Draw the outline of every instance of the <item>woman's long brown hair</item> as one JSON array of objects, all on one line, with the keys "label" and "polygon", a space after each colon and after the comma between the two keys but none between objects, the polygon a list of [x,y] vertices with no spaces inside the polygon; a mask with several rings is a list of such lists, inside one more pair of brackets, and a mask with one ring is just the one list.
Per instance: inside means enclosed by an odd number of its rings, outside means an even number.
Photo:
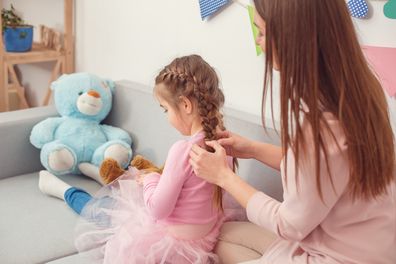
[{"label": "woman's long brown hair", "polygon": [[[331,112],[338,120],[345,134],[348,147],[347,151],[350,171],[349,189],[353,198],[373,198],[385,193],[389,184],[395,179],[395,154],[394,137],[391,126],[387,102],[380,83],[369,67],[360,47],[348,9],[344,0],[287,0],[254,0],[256,10],[266,23],[266,64],[263,97],[263,117],[268,86],[272,90],[272,72],[274,64],[273,58],[276,58],[280,73],[281,137],[284,155],[291,146],[296,158],[296,167],[298,167],[300,149],[304,150],[304,137],[300,121],[301,115],[301,103],[305,102],[310,112],[303,115],[309,122],[312,129],[317,187],[320,196],[323,201],[320,179],[320,150],[324,151],[327,169],[329,170],[326,147],[323,141],[323,124],[328,131],[329,128],[322,115],[323,111]],[[284,164],[287,165],[287,156]]]},{"label": "woman's long brown hair", "polygon": [[[219,81],[215,70],[205,61],[198,55],[190,55],[175,59],[159,73],[155,80],[156,85],[161,83],[165,84],[166,88],[156,92],[160,94],[171,104],[176,108],[181,96],[184,96],[196,103],[199,114],[202,120],[202,125],[205,136],[205,140],[214,140],[218,139],[217,134],[218,130],[225,130],[221,108],[224,103],[224,96],[222,91],[219,86]],[[216,185],[213,201],[215,205],[222,211],[222,189]],[[237,165],[236,159],[234,159],[234,171]],[[212,151],[207,145],[207,150]]]}]

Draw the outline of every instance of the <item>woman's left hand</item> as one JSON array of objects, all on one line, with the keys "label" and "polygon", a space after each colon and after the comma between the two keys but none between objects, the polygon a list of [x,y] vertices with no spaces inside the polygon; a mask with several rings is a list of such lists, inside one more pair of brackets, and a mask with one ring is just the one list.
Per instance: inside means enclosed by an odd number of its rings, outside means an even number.
[{"label": "woman's left hand", "polygon": [[195,144],[192,147],[190,154],[190,162],[196,175],[201,178],[209,182],[217,185],[222,186],[225,178],[232,171],[228,165],[227,160],[226,152],[224,148],[216,141],[209,141],[205,144],[215,149],[213,153],[209,152],[206,150]]}]

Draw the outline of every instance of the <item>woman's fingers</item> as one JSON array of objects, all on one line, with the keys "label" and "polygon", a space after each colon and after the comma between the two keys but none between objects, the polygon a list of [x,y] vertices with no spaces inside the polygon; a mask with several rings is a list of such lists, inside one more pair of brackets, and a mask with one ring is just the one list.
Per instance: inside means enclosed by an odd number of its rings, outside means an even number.
[{"label": "woman's fingers", "polygon": [[220,138],[227,138],[231,136],[231,132],[226,130],[225,131],[221,131],[216,133],[217,137]]},{"label": "woman's fingers", "polygon": [[191,149],[190,153],[194,154],[195,157],[197,157],[201,155],[207,151],[199,146],[200,145],[194,144]]},{"label": "woman's fingers", "polygon": [[217,140],[220,145],[225,146],[229,146],[233,144],[233,138],[221,138]]},{"label": "woman's fingers", "polygon": [[206,144],[207,145],[211,147],[216,151],[214,152],[218,152],[223,150],[223,148],[217,141],[213,140],[214,141],[209,141],[205,142]]}]

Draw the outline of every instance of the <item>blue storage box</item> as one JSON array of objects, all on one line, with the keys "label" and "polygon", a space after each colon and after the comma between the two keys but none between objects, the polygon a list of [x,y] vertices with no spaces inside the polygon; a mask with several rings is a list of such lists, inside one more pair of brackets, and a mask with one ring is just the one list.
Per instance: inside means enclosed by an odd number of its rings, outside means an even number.
[{"label": "blue storage box", "polygon": [[33,26],[23,26],[21,27],[9,27],[5,28],[3,35],[5,46],[7,52],[21,52],[30,51],[32,47],[33,39]]}]

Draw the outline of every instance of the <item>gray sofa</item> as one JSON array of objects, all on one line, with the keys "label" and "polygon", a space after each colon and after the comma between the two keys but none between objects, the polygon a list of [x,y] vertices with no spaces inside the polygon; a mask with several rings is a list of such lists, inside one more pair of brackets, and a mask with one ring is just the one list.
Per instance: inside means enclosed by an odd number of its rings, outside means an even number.
[{"label": "gray sofa", "polygon": [[[33,147],[29,142],[30,131],[34,125],[45,118],[58,115],[53,105],[12,112],[0,113],[0,213],[0,263],[90,263],[84,258],[77,255],[73,243],[73,231],[77,216],[61,200],[43,195],[38,188],[38,173],[42,168],[39,158],[39,150]],[[123,128],[132,135],[134,153],[144,155],[159,165],[165,161],[167,151],[173,142],[181,137],[167,122],[163,113],[151,92],[151,88],[140,84],[126,81],[119,81],[117,86],[113,104],[113,108],[105,123]],[[252,160],[240,160],[239,174],[252,184],[275,198],[281,199],[282,191],[279,173]],[[266,135],[258,117],[230,109],[225,109],[226,124],[227,128],[240,134],[254,139],[278,144],[279,138],[271,128]],[[93,193],[100,188],[99,184],[88,178],[80,175],[66,175],[61,178],[70,184],[84,188]]]}]

